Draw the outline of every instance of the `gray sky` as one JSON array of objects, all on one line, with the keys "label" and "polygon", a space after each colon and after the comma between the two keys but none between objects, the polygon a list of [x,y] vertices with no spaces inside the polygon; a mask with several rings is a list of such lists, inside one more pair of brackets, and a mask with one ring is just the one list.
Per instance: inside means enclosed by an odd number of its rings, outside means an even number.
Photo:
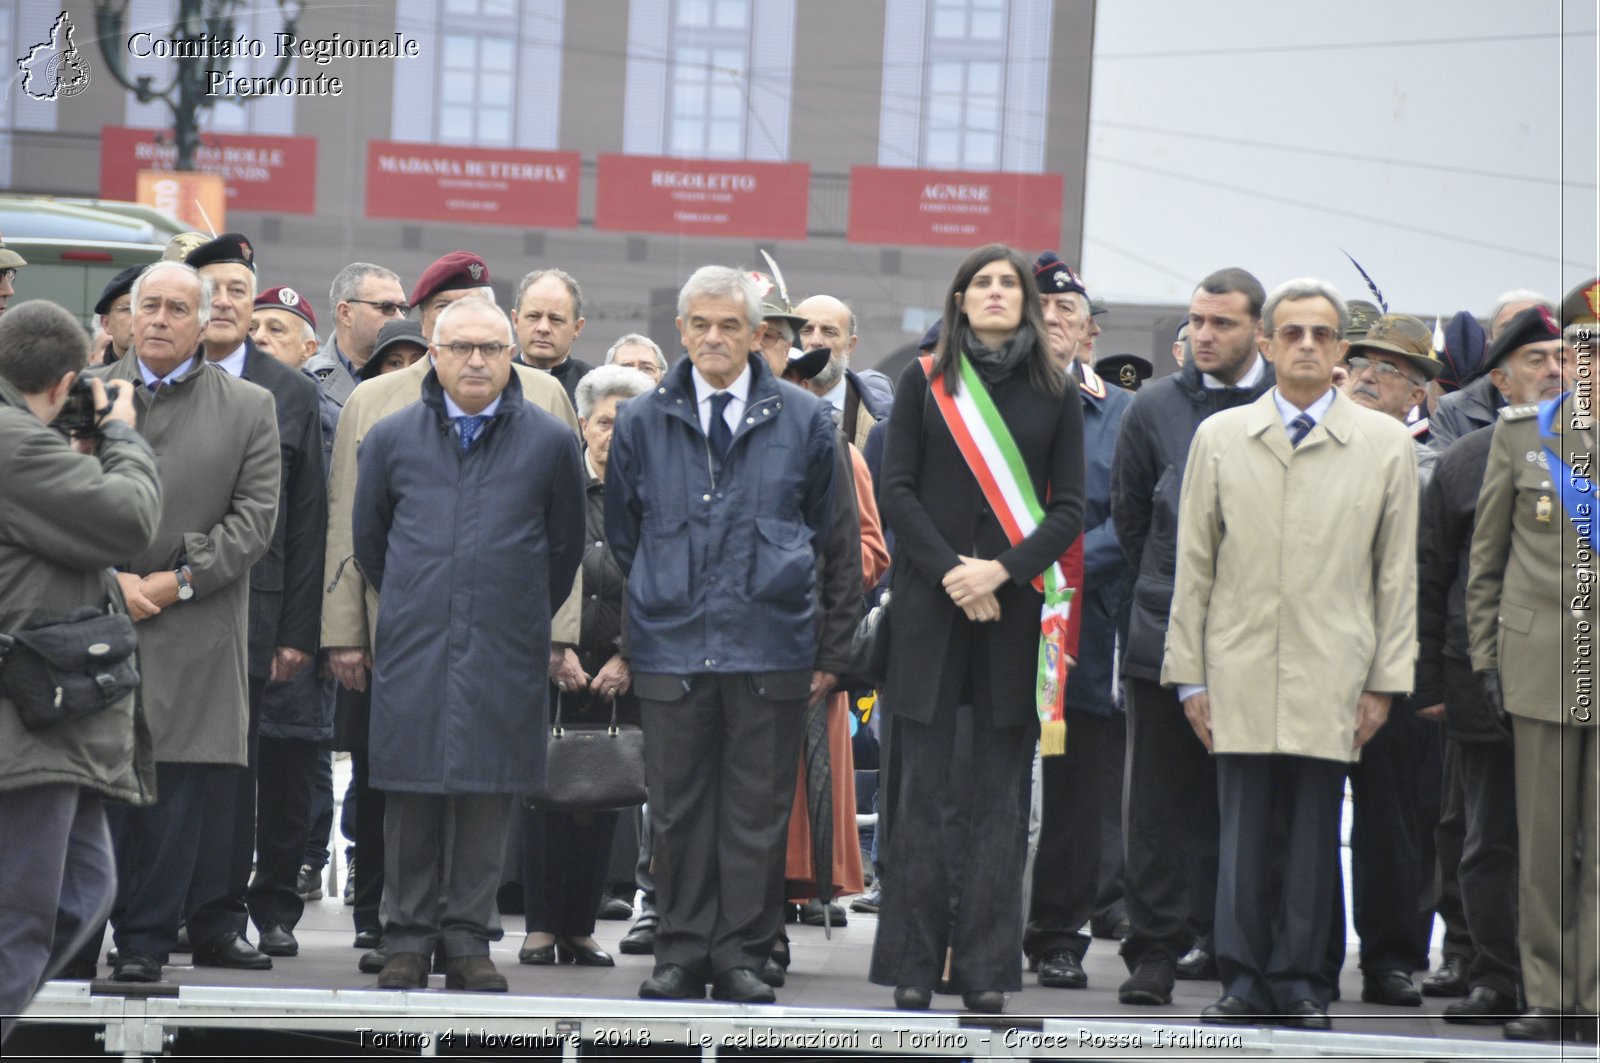
[{"label": "gray sky", "polygon": [[1371,295],[1340,249],[1353,253],[1382,288],[1392,310],[1430,315],[1468,309],[1484,316],[1496,295],[1511,287],[1531,287],[1556,297],[1597,271],[1597,0],[1356,0],[1316,4],[1299,0],[1100,0],[1097,13],[1083,271],[1097,295],[1116,301],[1186,303],[1196,281],[1216,267],[1243,265],[1268,286],[1307,274],[1330,280],[1348,298]]}]

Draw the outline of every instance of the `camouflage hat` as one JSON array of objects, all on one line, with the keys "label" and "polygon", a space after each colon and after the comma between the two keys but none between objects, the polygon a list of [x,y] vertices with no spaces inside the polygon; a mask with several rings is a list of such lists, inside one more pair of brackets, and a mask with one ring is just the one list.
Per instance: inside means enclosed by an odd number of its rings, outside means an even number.
[{"label": "camouflage hat", "polygon": [[29,264],[20,255],[6,247],[2,237],[0,237],[0,269],[14,269]]},{"label": "camouflage hat", "polygon": [[1346,303],[1349,314],[1349,324],[1344,339],[1353,342],[1365,336],[1384,312],[1376,305],[1366,300],[1350,300]]},{"label": "camouflage hat", "polygon": [[1560,322],[1564,326],[1581,323],[1595,323],[1600,317],[1600,278],[1591,278],[1570,290],[1563,299],[1560,308]]},{"label": "camouflage hat", "polygon": [[1401,314],[1384,314],[1371,323],[1362,337],[1351,342],[1347,357],[1364,350],[1376,351],[1400,356],[1420,370],[1430,382],[1445,368],[1433,350],[1431,332],[1427,325],[1418,318]]}]

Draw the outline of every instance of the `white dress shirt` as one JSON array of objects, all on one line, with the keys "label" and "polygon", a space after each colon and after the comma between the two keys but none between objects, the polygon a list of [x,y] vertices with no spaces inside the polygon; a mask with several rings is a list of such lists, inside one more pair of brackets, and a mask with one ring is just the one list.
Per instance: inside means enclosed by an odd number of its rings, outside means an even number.
[{"label": "white dress shirt", "polygon": [[1231,386],[1236,388],[1247,389],[1254,387],[1264,376],[1266,369],[1266,360],[1258,351],[1250,369],[1233,385],[1226,384],[1216,377],[1208,373],[1202,373],[1202,386],[1207,389],[1220,389]]},{"label": "white dress shirt", "polygon": [[[733,397],[724,410],[724,418],[731,431],[737,429],[746,409],[751,383],[751,372],[747,363],[737,378],[724,390]],[[696,395],[699,420],[703,431],[709,436],[712,410],[711,397],[719,392],[703,378],[697,368],[691,367],[691,373]]]}]

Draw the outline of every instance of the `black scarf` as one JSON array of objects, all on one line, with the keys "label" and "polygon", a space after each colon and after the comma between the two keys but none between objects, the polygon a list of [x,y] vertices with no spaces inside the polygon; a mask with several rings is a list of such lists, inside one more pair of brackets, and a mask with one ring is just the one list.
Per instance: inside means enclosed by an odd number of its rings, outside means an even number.
[{"label": "black scarf", "polygon": [[1012,337],[1004,342],[998,350],[991,350],[979,342],[969,326],[964,329],[962,350],[975,367],[986,383],[992,386],[1006,379],[1026,364],[1033,351],[1035,340],[1034,333],[1028,321],[1023,321]]}]

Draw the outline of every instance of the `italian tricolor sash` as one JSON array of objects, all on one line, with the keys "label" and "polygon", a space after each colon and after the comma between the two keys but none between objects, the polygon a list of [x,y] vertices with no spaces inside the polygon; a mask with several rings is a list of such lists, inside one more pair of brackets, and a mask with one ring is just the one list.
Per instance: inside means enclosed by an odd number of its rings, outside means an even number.
[{"label": "italian tricolor sash", "polygon": [[[959,395],[951,396],[940,377],[933,373],[931,356],[920,359],[936,404],[959,449],[1013,547],[1034,532],[1045,513],[1033,490],[1021,452],[976,370],[964,356],[959,359],[962,384]],[[1036,677],[1036,704],[1041,727],[1041,755],[1059,755],[1065,753],[1064,693],[1068,669],[1065,643],[1074,589],[1069,587],[1058,560],[1031,582],[1044,596]]]}]

